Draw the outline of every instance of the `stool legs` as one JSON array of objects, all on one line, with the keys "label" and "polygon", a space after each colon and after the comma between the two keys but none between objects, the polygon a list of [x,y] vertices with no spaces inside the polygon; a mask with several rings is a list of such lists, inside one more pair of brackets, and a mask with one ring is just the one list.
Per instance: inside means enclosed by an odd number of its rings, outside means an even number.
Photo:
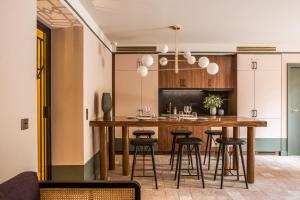
[{"label": "stool legs", "polygon": [[173,170],[173,166],[175,153],[176,139],[176,135],[174,135],[173,138],[172,144],[171,157],[170,158],[171,170]]},{"label": "stool legs", "polygon": [[233,148],[235,152],[234,158],[235,156],[236,169],[237,179],[239,182],[239,165],[238,161],[239,163],[238,158],[238,147],[237,146],[233,146],[235,147]]},{"label": "stool legs", "polygon": [[193,165],[193,161],[191,149],[190,145],[187,145],[188,157],[189,155],[189,162],[190,160],[189,164],[191,164],[192,171],[194,169]]},{"label": "stool legs", "polygon": [[182,151],[182,146],[179,146],[178,151],[176,165],[175,173],[174,180],[176,180],[178,171],[179,163],[180,159],[180,155]]},{"label": "stool legs", "polygon": [[137,148],[137,146],[134,146],[134,154],[132,167],[131,180],[132,182],[134,175],[135,168],[136,162]]},{"label": "stool legs", "polygon": [[226,152],[226,145],[222,144],[221,146],[222,146],[221,150],[222,148],[222,167],[221,182],[221,190],[223,187],[223,182],[225,171],[225,160],[226,154],[225,156]]},{"label": "stool legs", "polygon": [[[222,154],[222,164],[221,183],[221,187],[219,188],[223,189],[223,183],[225,171],[225,167],[226,155],[225,157],[226,151],[226,146],[228,146],[224,144],[220,144],[219,147],[217,158],[216,169],[215,168],[214,180],[216,180],[217,173],[219,162],[220,154]],[[235,156],[236,166],[236,172],[237,180],[239,180],[239,171],[238,154],[238,147],[240,151],[240,152],[243,170],[244,177],[246,186],[246,189],[248,189],[248,184],[247,177],[246,173],[244,160],[242,152],[242,145],[238,144],[240,145],[234,145]]]},{"label": "stool legs", "polygon": [[[198,161],[199,163],[198,162],[197,165],[197,169],[198,168],[198,164],[199,164],[200,167],[200,171],[201,175],[202,183],[203,188],[205,188],[204,179],[202,165],[200,152],[199,145],[195,145],[196,156],[197,155],[199,155],[195,157],[197,158],[198,156]],[[197,173],[199,174],[198,169],[197,170]],[[198,180],[199,178],[199,176],[200,175],[198,175]]]},{"label": "stool legs", "polygon": [[205,165],[207,153],[208,152],[208,148],[210,139],[210,135],[207,135],[207,139],[205,151],[204,162],[203,164]]},{"label": "stool legs", "polygon": [[156,168],[154,156],[154,153],[153,146],[150,146],[152,158],[152,162],[154,174],[155,181],[156,189],[158,189],[157,179]]},{"label": "stool legs", "polygon": [[243,146],[239,145],[240,153],[240,155],[242,163],[244,177],[246,186],[246,189],[248,189],[248,183],[245,167],[244,160],[242,152],[242,147]]},{"label": "stool legs", "polygon": [[179,146],[180,150],[178,155],[179,159],[178,162],[179,160],[179,169],[177,183],[177,189],[179,189],[180,180],[181,174],[182,159],[182,145]]},{"label": "stool legs", "polygon": [[[179,188],[181,175],[182,164],[183,150],[183,145],[181,144],[180,143],[179,147],[177,159],[175,173],[174,181],[177,177],[177,189]],[[203,172],[202,168],[202,164],[201,160],[200,151],[199,145],[195,144],[194,146],[196,159],[196,165],[198,181],[200,179],[199,170],[200,167],[201,178],[202,180],[202,184],[203,188],[205,188]],[[188,165],[190,164],[188,160]],[[186,145],[189,146],[191,145]],[[191,152],[190,150],[189,152]],[[189,156],[189,153],[188,154]]]},{"label": "stool legs", "polygon": [[219,145],[219,147],[217,157],[216,168],[215,169],[214,180],[216,180],[217,173],[219,162],[220,155],[221,149],[221,145]]}]

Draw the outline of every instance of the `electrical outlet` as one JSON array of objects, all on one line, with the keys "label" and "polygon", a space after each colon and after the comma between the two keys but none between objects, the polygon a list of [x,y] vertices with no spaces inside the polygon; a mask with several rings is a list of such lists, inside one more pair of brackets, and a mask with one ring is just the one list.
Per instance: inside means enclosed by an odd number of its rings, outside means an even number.
[{"label": "electrical outlet", "polygon": [[27,118],[23,118],[25,119],[21,119],[21,130],[25,130],[29,128],[29,119]]}]

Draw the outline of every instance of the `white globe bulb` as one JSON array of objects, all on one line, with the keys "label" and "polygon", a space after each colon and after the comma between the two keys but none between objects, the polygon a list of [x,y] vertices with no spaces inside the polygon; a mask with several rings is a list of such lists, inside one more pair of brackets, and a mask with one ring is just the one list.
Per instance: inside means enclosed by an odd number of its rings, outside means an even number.
[{"label": "white globe bulb", "polygon": [[217,74],[219,70],[219,66],[215,63],[210,63],[207,67],[207,72],[208,74],[213,75]]},{"label": "white globe bulb", "polygon": [[162,53],[167,53],[169,48],[168,47],[165,43],[164,45],[162,45],[158,47],[158,51]]},{"label": "white globe bulb", "polygon": [[148,68],[145,66],[140,66],[139,68],[138,66],[137,72],[140,76],[144,77],[147,76],[148,72]]},{"label": "white globe bulb", "polygon": [[185,51],[184,54],[184,58],[188,59],[191,55],[191,52],[189,51]]},{"label": "white globe bulb", "polygon": [[154,60],[152,56],[148,54],[144,55],[142,57],[142,64],[148,67],[149,67],[153,64]]},{"label": "white globe bulb", "polygon": [[190,56],[187,58],[187,62],[190,64],[194,64],[196,62],[196,58],[194,56]]},{"label": "white globe bulb", "polygon": [[160,64],[160,65],[164,66],[168,64],[168,59],[165,57],[160,58],[160,62],[159,60]]},{"label": "white globe bulb", "polygon": [[198,63],[199,67],[204,68],[206,68],[209,64],[209,59],[208,58],[204,56],[205,57],[200,57],[198,61]]}]

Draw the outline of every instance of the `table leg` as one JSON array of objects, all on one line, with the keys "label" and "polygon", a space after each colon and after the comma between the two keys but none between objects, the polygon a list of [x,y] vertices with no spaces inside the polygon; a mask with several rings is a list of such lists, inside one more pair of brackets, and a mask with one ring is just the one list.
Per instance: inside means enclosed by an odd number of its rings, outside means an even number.
[{"label": "table leg", "polygon": [[[233,164],[232,164],[234,171],[236,168],[236,161],[235,156],[237,156],[237,159],[239,163],[239,152],[238,155],[235,155],[237,151],[235,151],[235,146],[233,149]],[[239,127],[233,127],[233,138],[238,139],[240,138]]]},{"label": "table leg", "polygon": [[115,136],[114,127],[110,127],[108,128],[109,132],[109,170],[114,170],[115,168]]},{"label": "table leg", "polygon": [[[224,149],[226,150],[225,157],[226,155],[225,165],[225,169],[229,169],[230,160],[229,155],[227,151],[229,149]],[[222,136],[223,138],[227,138],[229,137],[228,132],[228,127],[222,127]],[[225,170],[225,175],[229,175],[229,171],[227,170]]]},{"label": "table leg", "polygon": [[123,156],[122,160],[123,168],[123,176],[128,176],[129,174],[129,142],[128,127],[122,127],[122,140]]},{"label": "table leg", "polygon": [[253,127],[248,127],[247,130],[247,175],[248,183],[254,183],[255,179],[255,128]]},{"label": "table leg", "polygon": [[103,180],[108,180],[108,176],[107,161],[107,151],[106,134],[105,128],[104,126],[100,126],[99,128],[100,134],[99,140],[100,138],[100,179]]}]

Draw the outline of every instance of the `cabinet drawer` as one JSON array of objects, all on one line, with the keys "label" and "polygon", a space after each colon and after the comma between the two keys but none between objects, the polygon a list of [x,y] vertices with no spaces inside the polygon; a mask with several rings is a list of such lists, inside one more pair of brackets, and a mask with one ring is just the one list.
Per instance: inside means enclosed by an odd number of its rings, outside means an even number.
[{"label": "cabinet drawer", "polygon": [[237,59],[237,63],[239,71],[240,70],[244,70],[242,69],[248,70],[252,68],[252,62],[256,62],[257,64],[257,68],[263,68],[264,70],[269,69],[280,69],[281,67],[281,54],[238,54]]}]

